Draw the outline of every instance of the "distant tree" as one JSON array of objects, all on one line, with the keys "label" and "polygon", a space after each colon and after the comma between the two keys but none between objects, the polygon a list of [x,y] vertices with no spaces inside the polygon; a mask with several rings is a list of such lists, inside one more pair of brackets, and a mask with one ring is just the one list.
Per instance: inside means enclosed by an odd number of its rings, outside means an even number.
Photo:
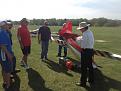
[{"label": "distant tree", "polygon": [[[112,25],[112,27],[115,26],[121,26],[121,20],[113,20],[105,18],[101,17],[103,18],[94,18],[89,20],[85,18],[75,19],[68,19],[72,21],[73,26],[78,26],[80,22],[84,21],[89,23],[93,26],[102,26],[100,27],[105,26],[111,27]],[[47,20],[48,21],[50,26],[62,26],[65,21],[64,19],[58,19],[54,18],[48,19],[35,19],[35,18],[29,21],[31,22],[28,24],[33,25],[35,25],[40,26],[38,25],[43,25],[44,20]],[[15,26],[16,25],[19,24],[19,21],[14,21]]]},{"label": "distant tree", "polygon": [[52,19],[48,19],[49,25],[52,26],[57,26],[58,24],[56,20],[56,18],[50,18]]},{"label": "distant tree", "polygon": [[106,22],[107,24],[108,19],[104,18],[92,18],[94,19],[90,20],[91,24],[95,26],[104,26],[105,24]]},{"label": "distant tree", "polygon": [[104,26],[113,27],[120,26],[121,24],[121,22],[120,22],[116,20],[108,20],[107,24],[106,22]]}]

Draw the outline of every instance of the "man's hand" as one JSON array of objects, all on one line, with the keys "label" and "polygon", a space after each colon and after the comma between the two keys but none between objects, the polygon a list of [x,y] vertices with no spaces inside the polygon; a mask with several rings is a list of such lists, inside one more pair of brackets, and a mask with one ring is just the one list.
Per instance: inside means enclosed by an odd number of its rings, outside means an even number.
[{"label": "man's hand", "polygon": [[22,50],[24,47],[21,43],[20,46]]},{"label": "man's hand", "polygon": [[8,60],[12,61],[13,57],[13,56],[7,49],[5,45],[2,45],[0,46],[2,50],[7,56]]},{"label": "man's hand", "polygon": [[42,41],[38,40],[38,44],[42,43],[40,42]]},{"label": "man's hand", "polygon": [[52,43],[52,40],[49,41]]},{"label": "man's hand", "polygon": [[7,53],[7,57],[11,62],[13,59],[13,55],[8,52]]}]

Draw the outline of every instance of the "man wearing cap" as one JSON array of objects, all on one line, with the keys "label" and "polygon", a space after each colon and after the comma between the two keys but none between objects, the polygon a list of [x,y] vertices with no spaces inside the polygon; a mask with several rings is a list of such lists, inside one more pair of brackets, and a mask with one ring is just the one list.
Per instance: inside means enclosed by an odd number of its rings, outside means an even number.
[{"label": "man wearing cap", "polygon": [[46,21],[44,21],[44,25],[39,28],[38,35],[38,43],[41,44],[41,58],[43,62],[43,59],[48,60],[47,54],[48,52],[49,41],[51,38],[51,32],[49,27],[48,26],[48,22]]},{"label": "man wearing cap", "polygon": [[[76,84],[76,85],[85,87],[86,85],[87,79],[88,77],[88,81],[90,84],[91,86],[94,82],[94,77],[93,70],[92,61],[93,61],[92,57],[94,52],[93,53],[94,40],[93,33],[90,31],[89,26],[91,24],[87,24],[86,22],[82,22],[78,25],[80,26],[78,28],[76,28],[82,32],[81,47],[83,50],[81,53],[81,75],[80,82]],[[88,73],[89,70],[89,76],[87,75]]]},{"label": "man wearing cap", "polygon": [[[11,30],[13,26],[13,24],[11,20],[7,20],[6,22],[7,22],[8,27],[7,31],[9,35],[11,43],[12,46],[13,44],[12,39],[12,35]],[[12,64],[13,62],[12,67],[12,73],[11,74],[13,75],[17,73],[17,72],[21,72],[20,71],[19,69],[16,69],[16,58],[14,54],[14,51],[13,53],[13,57]]]},{"label": "man wearing cap", "polygon": [[10,88],[10,80],[11,82],[10,77],[12,69],[12,61],[13,57],[12,52],[12,47],[9,35],[7,31],[8,27],[7,22],[6,21],[2,21],[1,23],[0,21],[0,61],[2,68],[3,83],[3,87],[5,88],[5,91],[8,91]]},{"label": "man wearing cap", "polygon": [[28,22],[29,23],[27,19],[25,18],[23,18],[20,22],[20,27],[18,28],[17,35],[20,45],[21,49],[23,53],[23,56],[21,62],[21,66],[26,67],[24,68],[29,69],[29,67],[27,63],[27,59],[29,54],[30,54],[31,46],[31,42],[30,33],[27,26],[28,26]]}]

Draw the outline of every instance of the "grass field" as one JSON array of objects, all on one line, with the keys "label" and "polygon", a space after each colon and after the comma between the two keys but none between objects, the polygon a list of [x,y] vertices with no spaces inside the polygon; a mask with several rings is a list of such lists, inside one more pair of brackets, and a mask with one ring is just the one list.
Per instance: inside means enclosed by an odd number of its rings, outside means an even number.
[{"label": "grass field", "polygon": [[[16,78],[16,82],[15,80],[16,85],[15,87],[20,89],[17,91],[121,91],[121,61],[118,61],[110,59],[97,56],[95,56],[95,60],[98,65],[102,66],[102,68],[100,68],[97,70],[95,70],[95,76],[96,84],[92,87],[89,86],[86,88],[76,86],[75,83],[79,81],[80,77],[80,74],[76,72],[70,71],[68,71],[63,68],[59,66],[58,62],[58,58],[56,57],[57,53],[57,44],[53,42],[51,44],[50,42],[49,48],[48,59],[49,57],[50,61],[42,62],[40,58],[40,46],[37,41],[37,38],[32,38],[32,46],[31,53],[28,60],[28,64],[30,65],[31,69],[28,71],[27,71],[23,68],[20,66],[20,62],[22,55],[16,35],[16,29],[12,31],[13,35],[13,40],[14,44],[13,49],[17,59],[17,69],[18,67],[21,71]],[[105,50],[111,52],[116,53],[121,55],[121,27],[95,27],[91,28],[94,34],[95,40],[103,40],[107,42],[95,42],[95,49]],[[0,72],[0,91],[4,91],[2,89],[2,77]],[[58,31],[59,27],[51,27],[51,30],[55,32],[56,31]],[[81,35],[81,32],[76,30],[76,27],[74,27],[73,30],[74,33],[77,33]],[[68,54],[68,56],[74,58],[74,56],[69,49]],[[30,26],[30,29],[35,29],[38,27],[34,26]]]}]

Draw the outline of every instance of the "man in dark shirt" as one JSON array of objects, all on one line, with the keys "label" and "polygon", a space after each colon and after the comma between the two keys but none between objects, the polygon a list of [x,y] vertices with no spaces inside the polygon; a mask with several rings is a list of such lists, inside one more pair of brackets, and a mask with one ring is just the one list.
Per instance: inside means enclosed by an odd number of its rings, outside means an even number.
[{"label": "man in dark shirt", "polygon": [[48,61],[47,55],[48,51],[49,41],[51,38],[51,32],[49,27],[48,26],[48,22],[46,21],[44,21],[44,25],[39,28],[38,37],[38,43],[41,44],[41,59],[43,60],[44,57],[46,61],[47,59]]}]

